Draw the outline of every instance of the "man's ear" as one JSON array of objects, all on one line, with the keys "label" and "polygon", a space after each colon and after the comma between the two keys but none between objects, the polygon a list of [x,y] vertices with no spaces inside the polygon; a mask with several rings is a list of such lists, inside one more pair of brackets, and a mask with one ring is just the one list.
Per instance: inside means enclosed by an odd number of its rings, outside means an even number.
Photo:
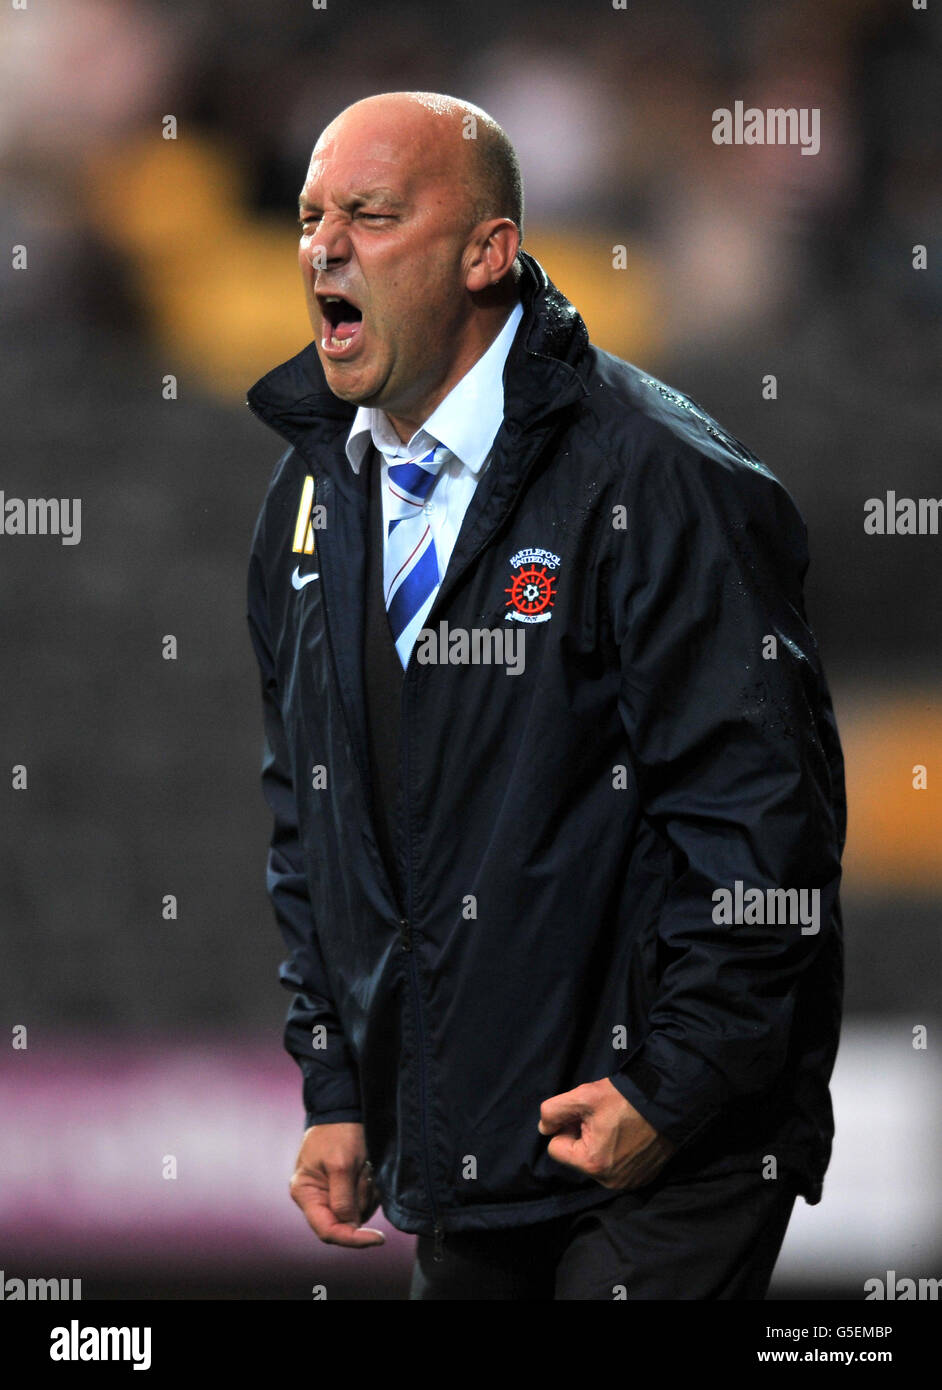
[{"label": "man's ear", "polygon": [[466,286],[470,293],[484,292],[501,282],[514,268],[520,243],[519,230],[511,220],[505,218],[488,220],[475,229],[475,236],[468,249],[469,259],[466,274]]}]

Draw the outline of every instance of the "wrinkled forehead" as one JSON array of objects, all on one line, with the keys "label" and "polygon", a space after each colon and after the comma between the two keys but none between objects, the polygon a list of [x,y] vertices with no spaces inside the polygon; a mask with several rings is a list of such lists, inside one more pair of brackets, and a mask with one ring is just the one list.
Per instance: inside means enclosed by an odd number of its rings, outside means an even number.
[{"label": "wrinkled forehead", "polygon": [[459,132],[455,140],[445,128],[431,128],[427,122],[346,120],[341,118],[326,128],[315,145],[305,179],[305,191],[308,195],[323,187],[333,193],[360,193],[367,189],[378,188],[390,191],[409,201],[417,200],[422,193],[448,182],[463,182],[465,151]]}]

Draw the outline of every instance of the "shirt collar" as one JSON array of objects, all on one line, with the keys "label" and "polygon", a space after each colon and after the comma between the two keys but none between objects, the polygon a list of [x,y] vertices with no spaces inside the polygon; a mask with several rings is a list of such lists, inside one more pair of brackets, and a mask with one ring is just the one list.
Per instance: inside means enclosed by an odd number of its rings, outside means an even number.
[{"label": "shirt collar", "polygon": [[425,448],[424,435],[443,445],[474,473],[479,472],[489,453],[504,417],[503,369],[523,313],[523,305],[518,301],[494,341],[437,407],[404,447],[384,411],[378,408],[358,407],[345,446],[348,459],[355,472],[359,472],[371,440],[379,451],[389,453],[406,448],[411,455]]}]

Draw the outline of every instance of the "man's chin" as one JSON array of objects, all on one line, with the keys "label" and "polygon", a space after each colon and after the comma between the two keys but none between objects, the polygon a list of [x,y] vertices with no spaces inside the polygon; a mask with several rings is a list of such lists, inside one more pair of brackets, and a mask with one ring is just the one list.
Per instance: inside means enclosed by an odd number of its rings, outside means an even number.
[{"label": "man's chin", "polygon": [[369,381],[364,382],[362,370],[358,370],[357,364],[347,364],[327,359],[319,352],[319,356],[327,384],[332,394],[352,405],[368,404],[375,391],[373,383]]},{"label": "man's chin", "polygon": [[333,395],[349,404],[356,406],[383,408],[383,383],[379,383],[374,379],[365,379],[362,373],[357,373],[353,363],[348,370],[344,365],[330,361],[325,363],[321,358],[328,387]]}]

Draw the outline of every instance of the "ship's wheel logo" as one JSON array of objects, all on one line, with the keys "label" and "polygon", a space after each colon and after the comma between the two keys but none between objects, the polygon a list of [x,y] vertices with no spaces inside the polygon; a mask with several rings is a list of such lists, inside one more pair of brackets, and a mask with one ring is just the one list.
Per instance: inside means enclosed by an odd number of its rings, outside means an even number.
[{"label": "ship's wheel logo", "polygon": [[506,602],[507,607],[512,605],[518,612],[530,616],[541,612],[553,604],[553,578],[547,575],[545,567],[528,566],[512,577],[512,584],[504,590],[511,596]]},{"label": "ship's wheel logo", "polygon": [[530,550],[521,552],[511,557],[512,576],[510,585],[504,589],[509,596],[504,605],[511,610],[505,615],[507,619],[528,623],[547,621],[552,615],[551,611],[556,597],[554,587],[556,580],[554,575],[547,573],[548,569],[555,569],[559,562],[559,557],[545,550]]}]

